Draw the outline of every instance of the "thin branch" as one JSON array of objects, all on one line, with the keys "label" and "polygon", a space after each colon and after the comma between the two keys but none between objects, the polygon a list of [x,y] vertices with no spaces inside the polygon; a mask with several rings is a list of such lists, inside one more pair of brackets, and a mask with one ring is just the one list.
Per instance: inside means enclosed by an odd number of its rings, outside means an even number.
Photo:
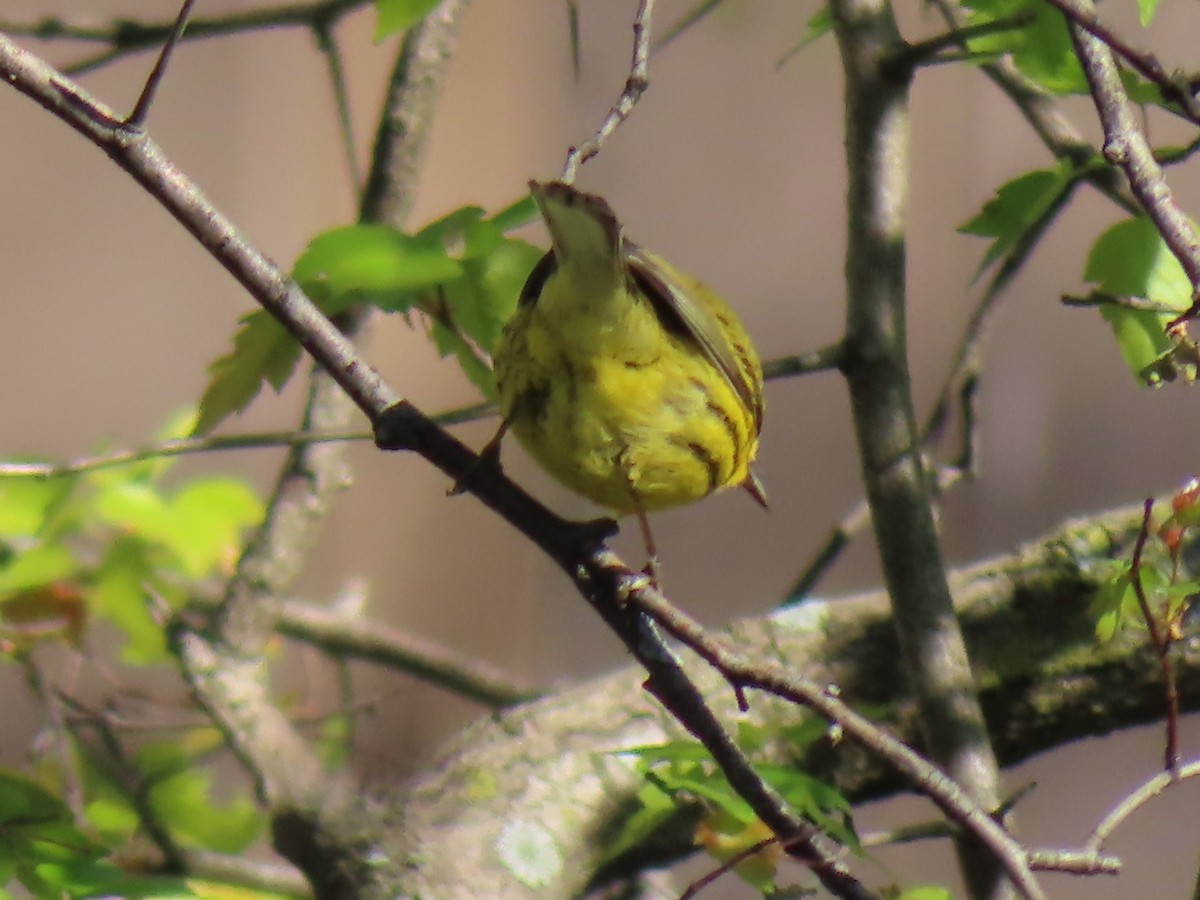
[{"label": "thin branch", "polygon": [[277,628],[280,634],[312,645],[333,656],[362,659],[410,674],[480,703],[499,708],[534,699],[543,693],[515,681],[500,670],[480,660],[465,657],[452,649],[368,619],[343,615],[327,607],[290,600],[281,605]]},{"label": "thin branch", "polygon": [[805,353],[775,358],[763,363],[764,376],[766,380],[780,379],[826,371],[839,370],[843,364],[844,356],[844,348],[840,342]]},{"label": "thin branch", "polygon": [[[1141,128],[1137,111],[1129,100],[1111,51],[1104,43],[1077,24],[1069,24],[1071,37],[1084,70],[1105,136],[1104,155],[1114,165],[1122,169],[1136,198],[1185,272],[1193,289],[1193,302],[1189,309],[1168,326],[1173,327],[1193,317],[1200,308],[1200,239],[1186,214],[1179,208]],[[1089,3],[1080,7],[1088,10]]]},{"label": "thin branch", "polygon": [[332,32],[332,23],[324,19],[314,24],[313,31],[319,49],[327,62],[331,86],[333,90],[339,125],[350,183],[355,194],[361,190],[363,184],[360,171],[351,115],[346,79],[340,50]]},{"label": "thin branch", "polygon": [[1158,313],[1175,313],[1178,309],[1159,302],[1139,297],[1113,295],[1102,291],[1095,290],[1083,296],[1065,294],[1060,297],[1060,301],[1064,306],[1083,307],[1097,307],[1109,305],[1136,311],[1144,311]]},{"label": "thin branch", "polygon": [[1126,797],[1100,821],[1084,845],[1086,851],[1099,851],[1104,844],[1129,816],[1170,787],[1200,774],[1200,760],[1195,760],[1179,767],[1176,772],[1165,771],[1155,774]]},{"label": "thin branch", "polygon": [[172,55],[183,34],[195,0],[183,0],[180,10],[170,31],[162,46],[155,63],[131,112],[126,119],[124,125],[131,127],[140,127],[144,125],[155,95],[164,77]]},{"label": "thin branch", "polygon": [[1140,74],[1159,88],[1165,99],[1178,103],[1188,118],[1193,122],[1200,123],[1200,107],[1189,79],[1181,75],[1168,73],[1154,54],[1137,50],[1116,31],[1099,18],[1090,0],[1046,0],[1066,17],[1073,30],[1082,30],[1123,58]]},{"label": "thin branch", "polygon": [[[31,24],[0,20],[0,31],[13,36],[34,38],[46,41],[59,40],[82,41],[107,45],[105,50],[63,68],[64,74],[79,75],[131,54],[160,48],[172,30],[172,22],[151,23],[119,18],[101,26],[78,24],[59,17],[48,17]],[[282,27],[314,27],[321,22],[332,24],[354,10],[367,5],[370,0],[320,0],[310,3],[291,3],[192,20],[182,40],[187,41],[247,33],[258,30]]]},{"label": "thin branch", "polygon": [[[1018,30],[1029,24],[1033,18],[1032,11],[1010,17],[995,19],[969,25],[955,25],[942,34],[902,47],[892,58],[892,63],[908,68],[912,68],[976,57],[967,46],[970,40],[995,34]],[[957,57],[946,57],[943,52],[949,48],[956,48],[962,51]]]},{"label": "thin branch", "polygon": [[746,688],[755,688],[805,706],[841,727],[845,737],[856,742],[900,773],[915,790],[927,796],[953,821],[984,844],[1004,868],[1026,898],[1045,897],[1030,872],[1024,851],[989,814],[956,783],[941,773],[937,767],[848,707],[824,686],[793,675],[776,663],[751,661],[732,649],[727,641],[709,633],[650,586],[632,592],[629,602],[644,611],[669,633],[698,654],[731,682]]},{"label": "thin branch", "polygon": [[28,681],[42,706],[46,711],[63,786],[63,793],[68,807],[78,819],[82,819],[84,804],[84,786],[78,764],[70,745],[67,722],[63,710],[63,703],[58,691],[48,684],[45,673],[31,654],[22,654],[19,658],[23,664]]},{"label": "thin branch", "polygon": [[[77,743],[128,801],[146,834],[163,855],[165,871],[174,874],[184,874],[187,870],[185,852],[169,829],[161,820],[150,799],[150,792],[155,783],[129,759],[119,739],[102,711],[92,710],[77,700],[59,694],[75,715],[67,719]],[[97,741],[86,740],[83,733],[85,729],[95,732]]]},{"label": "thin branch", "polygon": [[[8,461],[0,460],[0,478],[50,478],[81,474],[101,469],[178,456],[229,450],[291,448],[312,444],[353,442],[373,440],[372,433],[350,429],[337,431],[290,431],[264,432],[176,439],[144,446],[135,450],[119,451],[81,458],[65,463]],[[435,423],[446,426],[475,420],[495,413],[495,405],[490,402],[482,402],[430,416]]]},{"label": "thin branch", "polygon": [[651,38],[651,18],[656,0],[640,0],[633,24],[634,45],[630,72],[623,91],[593,136],[581,144],[570,148],[560,179],[569,184],[574,182],[578,167],[599,153],[606,141],[628,117],[649,85],[648,72]]}]

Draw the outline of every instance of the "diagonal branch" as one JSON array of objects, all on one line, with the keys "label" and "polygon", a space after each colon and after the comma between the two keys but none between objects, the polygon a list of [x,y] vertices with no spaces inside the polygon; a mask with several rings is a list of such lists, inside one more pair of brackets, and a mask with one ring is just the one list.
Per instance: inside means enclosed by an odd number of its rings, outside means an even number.
[{"label": "diagonal branch", "polygon": [[1110,49],[1105,43],[1072,21],[1069,27],[1076,51],[1084,70],[1105,135],[1104,152],[1106,158],[1125,173],[1134,196],[1154,224],[1167,246],[1180,263],[1193,288],[1193,300],[1190,309],[1174,321],[1175,325],[1194,317],[1200,309],[1200,237],[1186,214],[1180,209],[1142,130],[1137,111],[1129,99]]}]

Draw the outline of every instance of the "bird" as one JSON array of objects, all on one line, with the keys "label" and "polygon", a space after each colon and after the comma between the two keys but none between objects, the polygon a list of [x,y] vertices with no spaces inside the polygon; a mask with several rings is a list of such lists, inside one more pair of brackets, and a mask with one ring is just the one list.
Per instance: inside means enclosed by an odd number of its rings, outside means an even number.
[{"label": "bird", "polygon": [[764,410],[762,365],[754,345],[734,310],[708,286],[625,237],[621,223],[606,200],[560,181],[530,182],[530,192],[550,235],[551,249],[534,265],[493,353],[493,367],[502,425],[488,447],[498,454],[500,440],[508,430],[543,468],[565,486],[620,516],[636,515],[649,559],[647,570],[655,580],[659,561],[646,514],[691,502],[732,486],[742,486],[765,508],[767,493],[751,467],[757,454]]}]

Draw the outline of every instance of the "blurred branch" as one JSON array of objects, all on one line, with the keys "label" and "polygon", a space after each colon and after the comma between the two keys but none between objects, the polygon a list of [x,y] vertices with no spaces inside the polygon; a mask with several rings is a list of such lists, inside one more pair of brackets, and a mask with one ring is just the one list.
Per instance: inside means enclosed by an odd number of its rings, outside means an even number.
[{"label": "blurred branch", "polygon": [[499,669],[430,640],[420,638],[370,619],[342,614],[323,606],[291,600],[281,603],[277,627],[279,634],[312,645],[332,656],[360,659],[388,667],[397,672],[407,673],[480,703],[499,708],[534,699],[545,693],[519,684]]},{"label": "blurred branch", "polygon": [[[837,0],[830,5],[845,73],[845,138],[848,169],[847,309],[844,372],[848,383],[860,461],[885,580],[892,603],[903,665],[916,693],[922,731],[929,754],[981,809],[990,811],[1000,805],[999,771],[979,702],[961,628],[955,617],[933,514],[932,480],[924,465],[912,397],[905,339],[905,221],[909,171],[909,79],[897,77],[890,60],[904,46],[890,5],[882,0]],[[1043,896],[1024,859],[994,835],[980,843],[981,830],[955,841],[961,868],[971,897],[1007,896],[1001,867],[1025,897]]]},{"label": "blurred branch", "polygon": [[[106,49],[92,56],[63,67],[64,74],[77,75],[95,69],[128,55],[161,48],[173,29],[172,22],[148,22],[125,18],[115,19],[106,24],[92,25],[55,16],[28,23],[0,19],[0,33],[46,41],[80,41],[107,45]],[[292,3],[191,20],[182,40],[187,41],[253,32],[258,30],[285,27],[329,28],[345,15],[368,4],[370,0],[321,0],[311,3]]]},{"label": "blurred branch", "polygon": [[[163,458],[201,453],[249,449],[294,448],[310,444],[373,441],[371,432],[347,429],[343,430],[261,432],[229,435],[174,439],[127,451],[119,451],[80,458],[64,463],[15,461],[0,461],[0,478],[54,478]],[[480,402],[431,416],[432,421],[444,426],[472,421],[495,412],[494,403]]]},{"label": "blurred branch", "polygon": [[651,36],[651,21],[656,0],[639,0],[632,27],[634,35],[634,45],[629,74],[624,89],[595,133],[581,145],[570,147],[560,180],[568,184],[573,183],[579,166],[586,162],[599,153],[605,142],[628,117],[649,85],[648,70]]}]

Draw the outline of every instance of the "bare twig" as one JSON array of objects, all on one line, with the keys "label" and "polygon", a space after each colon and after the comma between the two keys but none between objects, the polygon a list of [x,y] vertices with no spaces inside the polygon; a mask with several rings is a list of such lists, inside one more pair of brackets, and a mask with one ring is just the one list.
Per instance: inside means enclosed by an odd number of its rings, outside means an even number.
[{"label": "bare twig", "polygon": [[442,645],[363,618],[350,618],[322,606],[291,600],[282,603],[277,628],[281,634],[312,645],[333,656],[363,659],[407,673],[489,706],[501,707],[533,699],[542,693],[514,682],[511,677],[482,661],[468,658]]},{"label": "bare twig", "polygon": [[1164,750],[1164,768],[1171,773],[1177,773],[1180,759],[1178,730],[1179,700],[1171,651],[1172,638],[1169,626],[1165,621],[1161,622],[1150,606],[1145,590],[1142,575],[1144,552],[1149,533],[1154,502],[1154,498],[1147,498],[1144,502],[1144,511],[1142,523],[1134,549],[1131,562],[1130,577],[1139,608],[1160,664],[1166,703],[1166,736]]},{"label": "bare twig", "polygon": [[138,98],[133,109],[125,121],[125,125],[131,127],[140,127],[144,125],[155,95],[165,75],[171,56],[185,29],[194,0],[183,0],[180,10]]},{"label": "bare twig", "polygon": [[639,6],[633,21],[634,45],[630,72],[623,91],[595,133],[581,144],[570,148],[561,176],[562,181],[569,184],[574,182],[578,167],[596,155],[607,140],[628,117],[649,85],[648,76],[648,67],[651,39],[651,18],[656,0],[639,0]]},{"label": "bare twig", "polygon": [[[81,458],[64,463],[8,461],[0,461],[0,478],[14,477],[54,478],[163,458],[201,453],[248,449],[267,449],[302,446],[308,444],[364,441],[374,439],[371,433],[358,430],[336,431],[279,431],[174,439],[128,451],[118,451]],[[494,403],[482,402],[431,416],[432,420],[443,426],[475,420],[495,413]]]},{"label": "bare twig", "polygon": [[1176,772],[1165,771],[1155,774],[1126,797],[1103,818],[1093,831],[1084,846],[1087,851],[1099,851],[1106,841],[1127,818],[1148,802],[1175,784],[1200,775],[1200,760],[1195,760],[1178,767]]},{"label": "bare twig", "polygon": [[[103,51],[63,68],[66,74],[77,75],[100,67],[130,54],[160,48],[173,28],[172,22],[146,22],[118,19],[104,25],[86,25],[55,17],[50,17],[28,24],[11,21],[0,21],[0,31],[12,36],[27,37],[49,41],[58,40],[81,41],[107,45]],[[246,33],[257,30],[281,27],[316,27],[323,22],[327,28],[347,14],[367,4],[370,0],[319,0],[309,3],[290,3],[192,20],[182,40],[186,41]]]}]

